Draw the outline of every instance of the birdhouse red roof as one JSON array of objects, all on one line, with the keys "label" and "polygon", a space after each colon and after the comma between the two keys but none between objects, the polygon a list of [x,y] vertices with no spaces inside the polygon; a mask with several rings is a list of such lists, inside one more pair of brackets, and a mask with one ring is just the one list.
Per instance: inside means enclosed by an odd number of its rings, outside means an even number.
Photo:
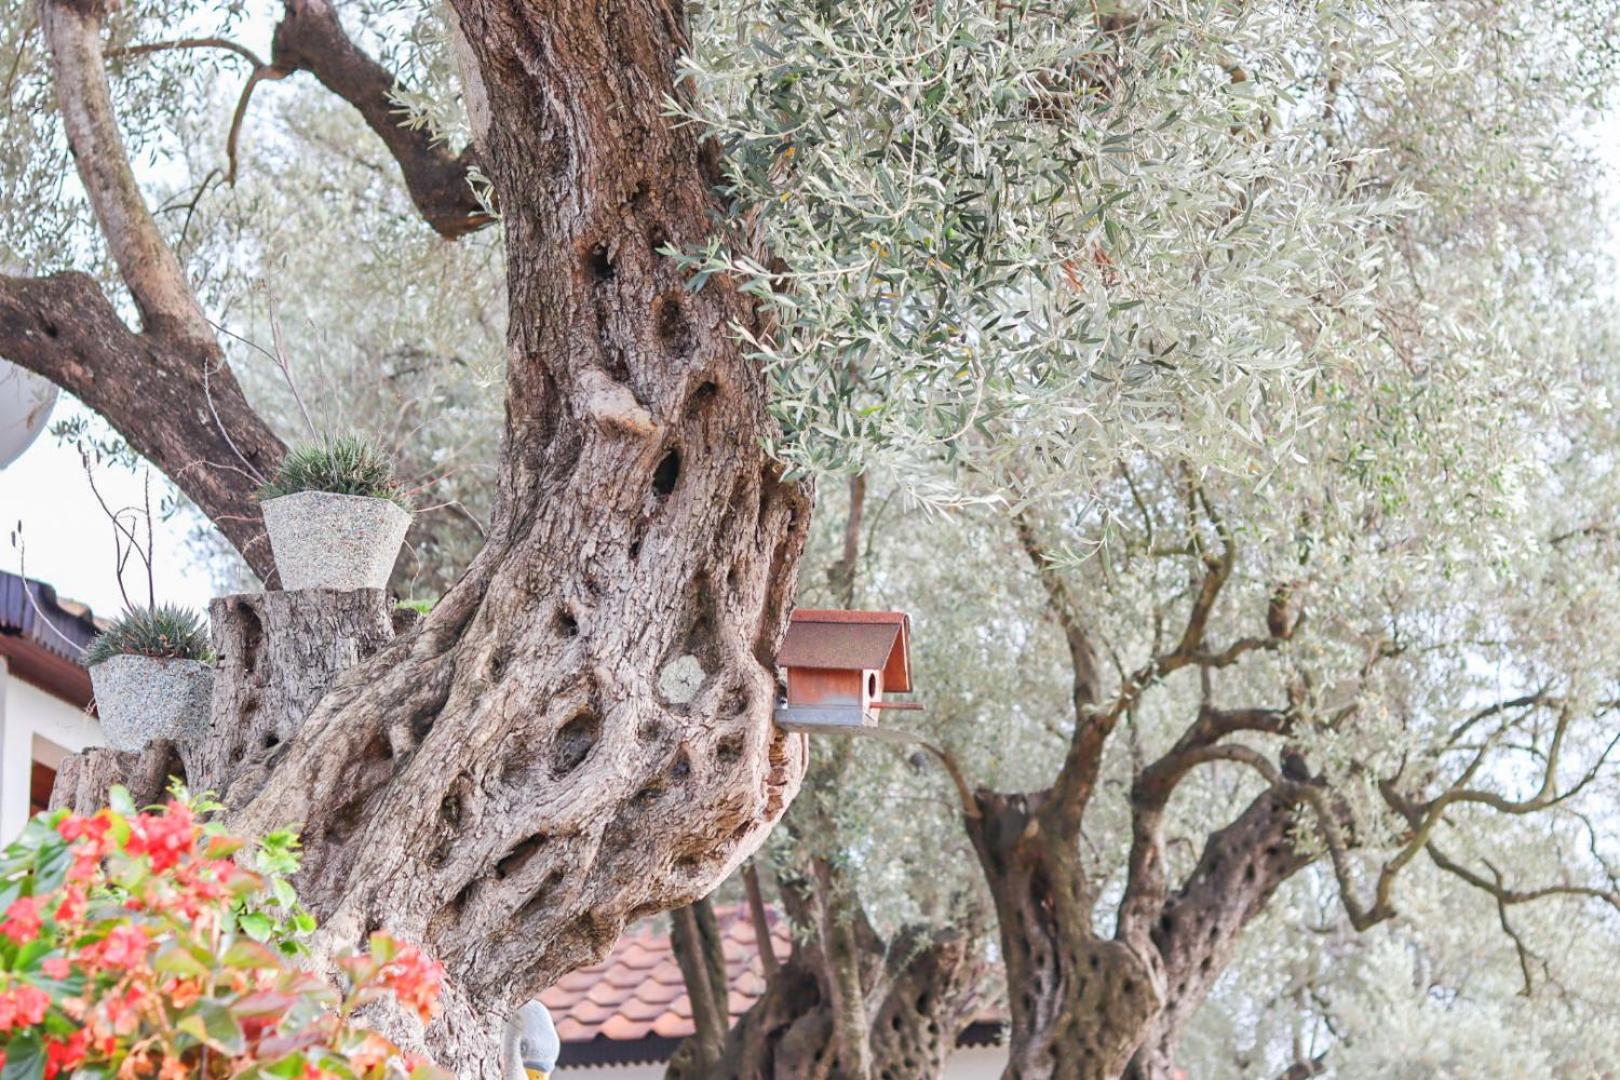
[{"label": "birdhouse red roof", "polygon": [[780,666],[840,670],[875,670],[881,672],[886,691],[905,693],[911,690],[909,651],[909,616],[902,612],[886,612],[798,609],[793,614],[778,659]]}]

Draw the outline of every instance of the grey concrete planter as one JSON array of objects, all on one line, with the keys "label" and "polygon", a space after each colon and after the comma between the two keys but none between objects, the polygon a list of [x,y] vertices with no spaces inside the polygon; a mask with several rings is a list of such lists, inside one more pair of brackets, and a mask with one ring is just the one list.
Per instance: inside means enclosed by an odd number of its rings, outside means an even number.
[{"label": "grey concrete planter", "polygon": [[350,590],[385,587],[413,516],[394,502],[376,498],[311,491],[295,493],[264,501],[262,511],[283,590],[308,589]]},{"label": "grey concrete planter", "polygon": [[112,747],[126,751],[140,751],[153,739],[166,738],[181,741],[198,737],[208,731],[215,671],[208,665],[195,660],[154,658],[119,654],[89,668],[102,729]]}]

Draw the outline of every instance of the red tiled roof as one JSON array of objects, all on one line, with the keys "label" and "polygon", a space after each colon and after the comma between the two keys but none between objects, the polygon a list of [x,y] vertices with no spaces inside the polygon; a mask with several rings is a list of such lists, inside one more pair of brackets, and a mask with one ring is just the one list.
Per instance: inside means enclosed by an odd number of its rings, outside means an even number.
[{"label": "red tiled roof", "polygon": [[[622,938],[603,962],[571,972],[539,996],[554,1018],[559,1037],[564,1044],[587,1042],[599,1038],[615,1041],[636,1041],[651,1035],[679,1039],[694,1033],[691,1004],[667,934],[658,932],[652,924],[645,924]],[[765,989],[763,970],[752,921],[745,905],[716,907],[730,989],[728,1005],[734,1019],[746,1011]],[[770,911],[771,939],[776,955],[785,961],[791,950],[791,935],[785,920]]]}]

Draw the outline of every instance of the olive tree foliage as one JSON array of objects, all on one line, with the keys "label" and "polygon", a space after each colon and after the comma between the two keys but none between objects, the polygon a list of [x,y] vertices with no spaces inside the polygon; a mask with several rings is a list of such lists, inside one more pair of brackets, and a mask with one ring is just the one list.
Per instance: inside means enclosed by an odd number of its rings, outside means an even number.
[{"label": "olive tree foliage", "polygon": [[1337,39],[1363,36],[1358,20],[1384,21],[1389,5],[1190,4],[1078,5],[877,2],[833,6],[809,0],[769,5],[705,4],[688,69],[701,91],[693,117],[721,135],[738,203],[782,261],[765,266],[745,252],[717,248],[691,260],[700,273],[743,272],[775,300],[784,333],[752,343],[776,377],[785,453],[808,468],[890,467],[914,495],[945,503],[964,492],[928,487],[912,467],[920,455],[948,457],[1002,485],[1084,491],[1119,453],[1143,447],[1219,460],[1232,442],[1266,433],[1284,444],[1301,419],[1297,398],[1316,370],[1357,337],[1354,320],[1369,310],[1366,292],[1387,252],[1371,238],[1406,205],[1399,189],[1355,183],[1368,167],[1367,146],[1324,142],[1309,70]]},{"label": "olive tree foliage", "polygon": [[[1616,923],[1594,909],[1562,904],[1516,906],[1506,919],[1517,938],[1504,935],[1502,915],[1490,896],[1452,879],[1419,871],[1402,885],[1402,920],[1359,935],[1344,923],[1329,875],[1311,874],[1282,896],[1188,1031],[1181,1061],[1198,1075],[1225,1078],[1279,1074],[1297,1062],[1316,1062],[1331,1076],[1452,1076],[1601,1075],[1620,1053],[1608,1018],[1616,1006],[1606,963],[1615,945]],[[1498,866],[1503,874],[1535,868],[1552,876],[1561,872],[1554,857]],[[1541,829],[1524,830],[1520,840],[1531,851],[1546,846]],[[1525,993],[1527,963],[1534,989]]]}]

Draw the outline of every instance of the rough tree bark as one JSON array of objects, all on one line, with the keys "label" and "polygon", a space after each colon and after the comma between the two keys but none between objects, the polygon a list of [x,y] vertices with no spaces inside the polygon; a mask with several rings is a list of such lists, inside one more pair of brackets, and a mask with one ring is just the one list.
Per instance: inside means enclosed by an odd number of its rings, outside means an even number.
[{"label": "rough tree bark", "polygon": [[1097,935],[1092,926],[1092,898],[1086,891],[1078,837],[1060,824],[1050,792],[1007,796],[983,790],[974,793],[978,816],[964,819],[996,905],[1009,998],[1009,1077],[1030,1078],[1062,1077],[1097,1078],[1120,1076],[1142,1038],[1146,1026],[1163,1006],[1166,992],[1151,957],[1126,944]]},{"label": "rough tree bark", "polygon": [[49,810],[68,809],[78,812],[88,812],[107,805],[110,791],[114,785],[122,785],[128,790],[135,805],[141,807],[162,802],[172,778],[185,778],[179,748],[169,740],[156,740],[141,751],[123,752],[105,748],[69,756],[63,760],[51,793]]},{"label": "rough tree bark", "polygon": [[215,790],[240,799],[263,783],[286,742],[290,741],[337,676],[380,650],[394,637],[393,605],[382,590],[333,591],[302,590],[226,596],[210,603],[210,628],[218,664],[212,713],[216,721],[209,738],[183,749],[188,782],[199,791]]},{"label": "rough tree bark", "polygon": [[[330,949],[357,943],[379,925],[421,942],[449,967],[449,1010],[425,1037],[431,1049],[464,1075],[490,1075],[496,1050],[491,1021],[571,967],[605,953],[627,920],[703,896],[758,844],[798,789],[805,741],[773,728],[774,654],[787,614],[811,504],[806,486],[786,482],[760,449],[766,421],[764,376],[739,348],[733,325],[762,329],[753,302],[723,278],[694,293],[659,247],[699,247],[724,220],[715,151],[662,113],[684,34],[679,10],[658,0],[459,0],[456,14],[486,102],[478,148],[504,212],[510,301],[507,421],[489,544],[419,628],[341,676],[268,767],[238,768],[219,783],[244,832],[300,825],[307,858],[299,884]],[[207,322],[144,206],[119,139],[100,54],[101,1],[45,0],[42,17],[68,134],[99,222],[144,321],[139,336],[122,328],[102,299],[86,331],[48,306],[91,295],[83,278],[0,280],[1,352],[77,391],[192,495],[254,562],[259,526],[226,450],[268,470],[281,447],[251,412],[211,409],[199,389],[231,388]],[[675,661],[704,673],[694,693],[660,676]],[[165,388],[177,398],[157,413],[127,398]],[[241,719],[216,715],[216,731]]]}]

